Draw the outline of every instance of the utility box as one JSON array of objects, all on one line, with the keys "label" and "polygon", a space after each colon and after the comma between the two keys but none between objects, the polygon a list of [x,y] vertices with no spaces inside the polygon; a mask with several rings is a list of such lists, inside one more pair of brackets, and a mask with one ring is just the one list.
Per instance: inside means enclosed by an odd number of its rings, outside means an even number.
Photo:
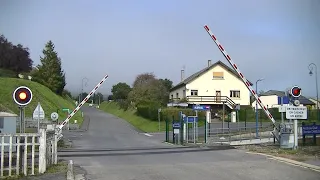
[{"label": "utility box", "polygon": [[236,111],[232,111],[234,112],[231,112],[231,122],[234,123],[236,122]]},{"label": "utility box", "polygon": [[[16,134],[17,127],[17,123],[18,115],[6,112],[0,112],[0,134]],[[9,142],[10,137],[9,136],[5,136],[4,141],[5,142],[1,142],[1,138],[0,141],[0,143],[10,143]],[[8,152],[9,150],[9,146],[5,146],[4,149],[5,152]],[[16,143],[16,139],[15,136],[12,140],[12,143]],[[12,151],[15,152],[16,150],[16,148],[12,148]]]},{"label": "utility box", "polygon": [[280,139],[280,148],[289,149],[293,148],[294,146],[294,134],[290,132],[283,132],[282,134],[281,132]]}]

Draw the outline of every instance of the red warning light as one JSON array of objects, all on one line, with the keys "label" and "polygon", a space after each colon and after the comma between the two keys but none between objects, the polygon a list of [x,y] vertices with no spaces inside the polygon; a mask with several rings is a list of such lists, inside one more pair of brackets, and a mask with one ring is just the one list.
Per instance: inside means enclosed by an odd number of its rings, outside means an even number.
[{"label": "red warning light", "polygon": [[29,104],[31,102],[32,98],[32,92],[28,87],[24,86],[19,86],[21,87],[16,88],[13,93],[13,99],[17,105],[18,104],[20,106],[25,106]]},{"label": "red warning light", "polygon": [[291,95],[294,97],[300,97],[301,95],[301,88],[297,87],[299,86],[294,86],[291,90]]},{"label": "red warning light", "polygon": [[25,92],[21,92],[19,95],[19,99],[24,100],[27,98],[27,94]]}]

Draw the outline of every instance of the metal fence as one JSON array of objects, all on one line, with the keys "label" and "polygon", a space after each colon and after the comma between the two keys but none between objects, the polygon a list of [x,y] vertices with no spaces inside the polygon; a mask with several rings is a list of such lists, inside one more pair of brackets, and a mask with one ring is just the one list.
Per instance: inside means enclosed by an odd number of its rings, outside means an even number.
[{"label": "metal fence", "polygon": [[39,174],[40,173],[44,173],[46,171],[47,167],[53,164],[57,164],[57,137],[54,132],[44,129],[40,129],[40,133],[27,133],[5,134],[0,134],[1,142],[1,162],[0,178],[13,176],[22,174],[26,176],[29,175],[35,175],[37,170]]},{"label": "metal fence", "polygon": [[[179,134],[174,134],[174,128],[172,127],[173,121],[166,121],[166,141],[168,142],[182,144],[180,143],[187,144],[228,144],[232,145],[251,144],[269,142],[276,142],[272,133],[274,130],[274,124],[267,122],[262,122],[257,124],[254,122],[234,122],[236,123],[228,122],[220,122],[208,123],[204,120],[199,120],[196,124],[191,123],[184,127],[184,124],[180,124]],[[298,137],[302,139],[302,128],[300,125],[298,128]],[[293,129],[293,123],[287,123],[288,128]]]}]

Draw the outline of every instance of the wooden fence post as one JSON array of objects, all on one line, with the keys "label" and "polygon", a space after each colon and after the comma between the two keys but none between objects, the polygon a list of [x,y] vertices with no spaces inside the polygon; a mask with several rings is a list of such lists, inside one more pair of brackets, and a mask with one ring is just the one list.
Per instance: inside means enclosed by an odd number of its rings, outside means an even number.
[{"label": "wooden fence post", "polygon": [[39,150],[39,173],[44,173],[46,170],[46,130],[44,129],[40,129],[40,133],[39,142],[40,143]]}]

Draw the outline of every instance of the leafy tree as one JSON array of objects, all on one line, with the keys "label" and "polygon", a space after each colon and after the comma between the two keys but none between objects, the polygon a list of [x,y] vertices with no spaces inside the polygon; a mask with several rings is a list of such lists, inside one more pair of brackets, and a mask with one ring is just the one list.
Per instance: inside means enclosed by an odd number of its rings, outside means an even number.
[{"label": "leafy tree", "polygon": [[65,89],[64,89],[62,93],[62,95],[66,97],[67,96],[71,98],[72,98],[72,96],[71,92]]},{"label": "leafy tree", "polygon": [[137,76],[133,84],[133,88],[131,92],[129,93],[129,97],[130,101],[134,102],[136,106],[146,105],[159,106],[164,104],[165,102],[165,95],[167,91],[166,87],[163,82],[157,79],[156,78],[154,74],[150,73],[145,73]]},{"label": "leafy tree", "polygon": [[[85,98],[89,94],[85,92],[79,94],[77,97],[77,101],[79,101],[79,103],[84,100],[83,99],[85,99]],[[79,100],[80,100],[80,101]]]},{"label": "leafy tree", "polygon": [[131,90],[132,90],[130,86],[127,83],[121,82],[115,85],[113,85],[111,92],[112,92],[113,98],[113,99],[118,100],[124,100],[128,98],[128,95]]},{"label": "leafy tree", "polygon": [[114,100],[113,95],[109,95],[107,100],[109,101]]},{"label": "leafy tree", "polygon": [[37,65],[38,71],[34,72],[33,79],[36,81],[46,86],[54,92],[59,95],[62,95],[63,90],[66,84],[65,78],[65,74],[61,66],[61,60],[58,56],[57,52],[55,51],[55,47],[52,41],[49,41],[45,46],[43,53],[44,57],[40,57],[41,65]]},{"label": "leafy tree", "polygon": [[29,72],[32,70],[32,66],[33,62],[30,58],[29,49],[24,47],[20,44],[16,45],[14,45],[10,42],[2,35],[0,35],[0,68],[8,70],[15,72],[16,76],[20,73],[25,72]]},{"label": "leafy tree", "polygon": [[170,90],[173,86],[173,82],[170,80],[166,78],[164,79],[159,79],[160,82],[163,83],[167,90],[167,91],[171,91]]}]

